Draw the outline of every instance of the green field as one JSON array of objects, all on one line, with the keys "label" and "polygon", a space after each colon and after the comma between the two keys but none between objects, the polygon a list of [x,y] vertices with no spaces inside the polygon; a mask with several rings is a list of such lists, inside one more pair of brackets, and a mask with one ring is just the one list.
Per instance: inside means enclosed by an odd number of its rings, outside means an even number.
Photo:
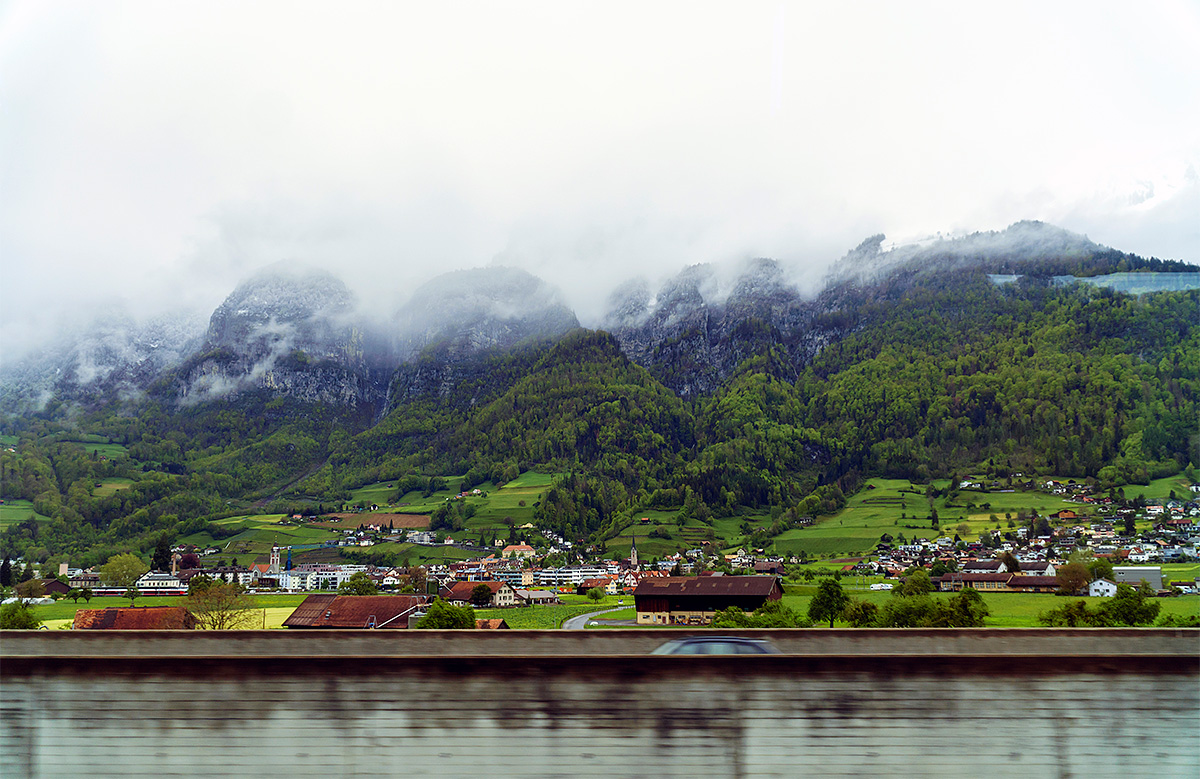
[{"label": "green field", "polygon": [[192,534],[179,539],[178,543],[193,544],[201,548],[214,547],[222,550],[220,554],[205,559],[207,565],[227,563],[235,559],[241,564],[246,565],[268,556],[273,546],[313,545],[340,538],[342,534],[337,531],[304,525],[282,525],[278,523],[287,517],[281,514],[241,516],[217,520],[211,524],[228,527],[245,526],[245,530],[228,538],[214,539],[209,531]]},{"label": "green field", "polygon": [[0,446],[7,447],[16,447],[19,442],[19,437],[14,435],[0,435]]},{"label": "green field", "polygon": [[108,477],[99,482],[100,486],[94,487],[92,494],[95,497],[107,497],[112,495],[121,490],[127,489],[134,483],[133,479],[117,477]]},{"label": "green field", "polygon": [[[597,619],[600,623],[622,620],[636,620],[636,609],[632,607],[606,613],[598,617]],[[595,627],[605,627],[602,624]]]},{"label": "green field", "polygon": [[476,619],[487,619],[504,618],[511,629],[558,629],[566,619],[617,605],[619,598],[630,602],[630,596],[606,596],[598,602],[590,601],[584,596],[566,594],[559,596],[564,604],[557,606],[539,606],[509,609],[476,609]]},{"label": "green field", "polygon": [[[940,533],[952,536],[957,533],[965,540],[977,539],[981,533],[997,529],[1008,530],[1007,512],[1015,523],[1018,511],[1036,510],[1042,516],[1067,508],[1081,509],[1078,505],[1048,494],[1037,492],[982,492],[963,489],[951,504],[944,495],[931,504],[938,514],[939,528],[934,530],[929,514],[931,506],[925,495],[923,485],[914,485],[905,480],[871,479],[864,488],[850,498],[845,508],[830,517],[820,519],[811,527],[787,530],[775,539],[774,550],[782,554],[794,554],[803,551],[812,556],[856,556],[871,552],[885,532],[897,539],[902,533],[906,540],[936,538]],[[949,484],[949,480],[937,480],[932,483],[936,488],[945,489]],[[965,533],[958,530],[961,523],[968,526]],[[996,514],[997,520],[990,520],[990,514]]]},{"label": "green field", "polygon": [[[1051,594],[1017,593],[981,593],[990,613],[985,619],[985,627],[1039,627],[1038,615],[1077,599],[1061,597]],[[1155,599],[1161,606],[1160,616],[1175,615],[1183,616],[1200,615],[1200,594],[1180,597]],[[789,586],[783,599],[784,604],[800,614],[806,614],[809,603],[816,591],[816,586],[802,587]],[[874,591],[867,589],[857,589],[844,584],[843,588],[849,595],[881,606],[894,596],[890,591]],[[1104,598],[1078,598],[1094,606]],[[942,598],[953,597],[948,593],[935,593],[933,597]]]},{"label": "green field", "polygon": [[128,449],[124,445],[102,442],[93,442],[85,440],[71,440],[63,443],[72,443],[77,445],[86,450],[89,454],[94,453],[105,456],[109,459],[120,459],[128,456]]},{"label": "green field", "polygon": [[0,532],[12,525],[17,524],[26,520],[31,516],[37,521],[48,521],[50,518],[35,512],[31,501],[25,500],[5,500],[4,504],[0,505]]},{"label": "green field", "polygon": [[[474,542],[485,534],[492,536],[507,532],[506,519],[519,526],[533,521],[535,505],[555,478],[555,474],[527,472],[512,481],[498,487],[490,481],[474,487],[487,494],[465,498],[467,504],[474,507],[475,515],[468,520],[464,529],[454,534],[454,538]],[[352,491],[350,503],[378,505],[378,513],[430,514],[457,495],[463,476],[445,476],[448,488],[426,496],[419,490],[408,492],[391,503],[387,502],[395,493],[394,481],[371,484]]]},{"label": "green field", "polygon": [[1190,490],[1191,480],[1181,473],[1173,476],[1151,481],[1148,486],[1136,485],[1125,485],[1124,490],[1125,498],[1134,498],[1140,495],[1144,496],[1147,500],[1168,500],[1171,492],[1175,493],[1176,499],[1185,501],[1191,500],[1193,494]]},{"label": "green field", "polygon": [[469,529],[506,529],[505,518],[511,517],[514,524],[519,525],[533,521],[535,506],[549,487],[556,475],[527,472],[516,479],[497,488],[487,482],[478,488],[489,493],[487,498],[467,498],[468,502],[476,505],[476,514],[466,523]]},{"label": "green field", "polygon": [[[681,530],[677,524],[678,510],[640,510],[633,524],[605,543],[605,557],[627,559],[635,536],[640,560],[644,562],[688,549],[699,547],[709,526],[692,519]],[[669,538],[650,538],[649,534],[661,528],[671,534]],[[735,531],[741,520],[729,518]],[[650,519],[649,523],[641,524],[640,518]]]},{"label": "green field", "polygon": [[286,514],[250,514],[213,520],[210,524],[223,525],[232,525],[245,524],[257,527],[270,527],[276,525],[288,517]]},{"label": "green field", "polygon": [[1167,581],[1193,581],[1200,577],[1200,563],[1164,563],[1159,566],[1162,570],[1162,576],[1165,587]]}]

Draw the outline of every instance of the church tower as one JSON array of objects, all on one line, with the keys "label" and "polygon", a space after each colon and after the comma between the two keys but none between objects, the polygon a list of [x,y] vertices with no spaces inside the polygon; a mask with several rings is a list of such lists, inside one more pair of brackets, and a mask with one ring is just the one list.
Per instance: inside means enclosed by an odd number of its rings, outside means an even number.
[{"label": "church tower", "polygon": [[268,575],[276,575],[281,572],[280,565],[280,548],[276,545],[272,547],[268,571]]},{"label": "church tower", "polygon": [[636,547],[636,536],[632,536],[632,541],[629,561],[631,570],[640,570],[638,554]]}]

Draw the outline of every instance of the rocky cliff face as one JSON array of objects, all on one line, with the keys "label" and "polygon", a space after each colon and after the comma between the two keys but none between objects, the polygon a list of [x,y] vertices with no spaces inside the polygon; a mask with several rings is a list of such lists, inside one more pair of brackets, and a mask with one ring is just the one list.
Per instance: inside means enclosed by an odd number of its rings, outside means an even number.
[{"label": "rocky cliff face", "polygon": [[682,395],[704,394],[717,388],[744,360],[777,347],[788,358],[775,366],[785,374],[794,374],[795,369],[810,357],[817,346],[807,331],[817,308],[788,283],[776,261],[761,259],[748,264],[735,279],[730,290],[722,291],[712,268],[704,265],[691,266],[664,284],[657,294],[651,294],[645,283],[629,283],[613,293],[602,327],[614,335],[629,358],[651,370],[663,383]]},{"label": "rocky cliff face", "polygon": [[552,341],[580,326],[576,316],[553,287],[527,272],[513,268],[491,267],[446,273],[423,285],[394,317],[395,349],[401,363],[391,383],[391,401],[394,405],[417,396],[430,395],[445,398],[462,382],[487,383],[487,371],[483,361],[498,353]]},{"label": "rocky cliff face", "polygon": [[381,405],[392,359],[378,337],[356,317],[354,297],[339,279],[322,271],[290,271],[277,266],[242,284],[213,312],[201,350],[177,370],[171,384],[171,394],[185,405],[232,397],[247,391],[263,391],[304,401],[346,405]]}]

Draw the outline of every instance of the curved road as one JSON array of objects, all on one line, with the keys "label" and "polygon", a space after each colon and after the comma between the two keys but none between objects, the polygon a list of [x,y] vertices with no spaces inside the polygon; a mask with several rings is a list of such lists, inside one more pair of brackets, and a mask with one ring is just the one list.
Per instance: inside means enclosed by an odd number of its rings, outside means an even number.
[{"label": "curved road", "polygon": [[566,630],[583,630],[589,620],[599,615],[615,611],[620,611],[629,608],[628,606],[619,606],[595,612],[579,615],[568,619],[563,622],[561,629]]}]

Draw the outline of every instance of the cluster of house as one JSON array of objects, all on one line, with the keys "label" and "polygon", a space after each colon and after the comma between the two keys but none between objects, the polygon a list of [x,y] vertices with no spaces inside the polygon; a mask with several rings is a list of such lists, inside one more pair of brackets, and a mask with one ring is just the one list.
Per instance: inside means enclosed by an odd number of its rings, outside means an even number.
[{"label": "cluster of house", "polygon": [[[426,613],[436,597],[454,604],[471,604],[479,585],[486,585],[492,591],[494,606],[516,606],[524,595],[502,581],[460,582],[440,589],[437,596],[430,594],[357,596],[326,594],[310,594],[282,624],[287,629],[412,629]],[[638,625],[707,625],[718,611],[733,606],[749,611],[757,609],[769,600],[778,600],[784,594],[777,576],[731,576],[713,575],[696,577],[650,577],[639,583],[633,593]],[[194,629],[196,620],[183,607],[152,607],[112,607],[105,609],[81,609],[76,613],[73,629]],[[504,619],[476,620],[476,629],[508,629]],[[546,592],[547,602],[557,602],[557,595]]]}]

